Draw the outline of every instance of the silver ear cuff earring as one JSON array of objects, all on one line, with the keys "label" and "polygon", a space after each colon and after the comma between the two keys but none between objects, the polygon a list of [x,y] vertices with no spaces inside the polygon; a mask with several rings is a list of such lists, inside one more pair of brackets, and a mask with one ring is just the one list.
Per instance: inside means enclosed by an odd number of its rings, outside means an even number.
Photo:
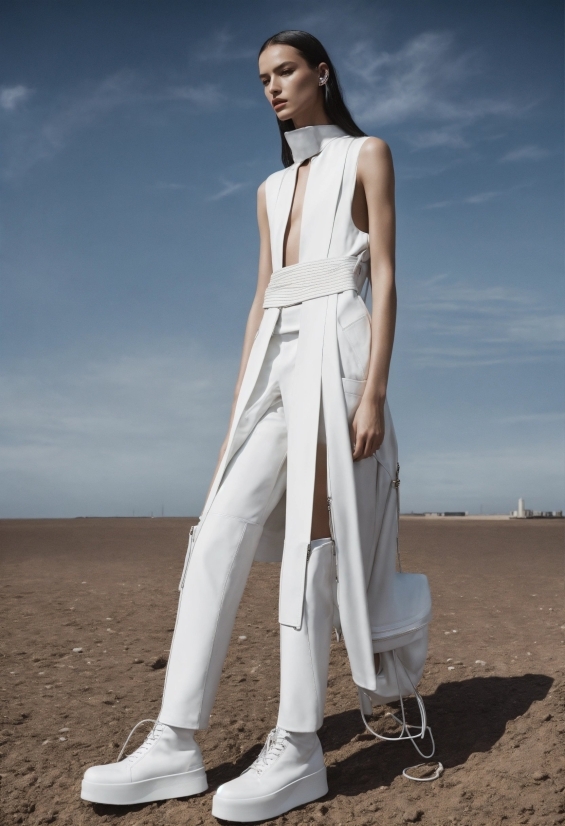
[{"label": "silver ear cuff earring", "polygon": [[320,86],[325,84],[327,81],[329,77],[329,74],[327,74],[322,78],[320,78],[319,83]]}]

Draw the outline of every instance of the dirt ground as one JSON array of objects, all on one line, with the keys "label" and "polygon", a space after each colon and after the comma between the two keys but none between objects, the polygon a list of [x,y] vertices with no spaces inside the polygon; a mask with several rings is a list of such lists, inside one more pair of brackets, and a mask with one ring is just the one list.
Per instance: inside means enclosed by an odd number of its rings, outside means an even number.
[{"label": "dirt ground", "polygon": [[[176,612],[179,580],[191,519],[145,519],[6,520],[0,522],[2,643],[0,652],[2,696],[0,822],[67,826],[212,824],[211,795],[218,785],[236,776],[255,758],[276,718],[278,697],[278,566],[255,564],[242,602],[209,729],[198,734],[208,770],[209,791],[197,797],[131,807],[96,806],[79,800],[81,774],[90,765],[113,761],[134,723],[158,714],[166,659]],[[364,733],[343,642],[333,642],[326,719],[320,734],[325,753],[330,790],[328,796],[271,822],[290,824],[317,823],[374,826],[419,822],[425,826],[565,823],[565,618],[563,614],[563,520],[499,521],[402,517],[400,545],[404,569],[428,574],[435,603],[428,662],[421,685],[444,773],[439,781],[418,784],[402,777],[402,770],[420,759],[409,743],[382,743]]]}]

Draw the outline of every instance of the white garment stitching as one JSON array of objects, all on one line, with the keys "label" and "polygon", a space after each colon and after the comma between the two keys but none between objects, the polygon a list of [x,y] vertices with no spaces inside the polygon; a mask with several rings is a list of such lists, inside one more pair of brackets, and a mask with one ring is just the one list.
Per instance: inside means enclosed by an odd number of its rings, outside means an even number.
[{"label": "white garment stitching", "polygon": [[265,292],[263,308],[283,307],[326,295],[347,290],[357,290],[357,285],[355,277],[358,261],[357,256],[346,256],[338,258],[328,258],[307,262],[303,262],[285,267],[272,273],[270,281]]}]

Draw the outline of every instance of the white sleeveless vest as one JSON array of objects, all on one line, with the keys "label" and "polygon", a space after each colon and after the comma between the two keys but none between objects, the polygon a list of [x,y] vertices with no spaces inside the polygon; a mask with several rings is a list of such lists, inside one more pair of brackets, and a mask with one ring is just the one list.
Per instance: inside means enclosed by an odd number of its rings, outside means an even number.
[{"label": "white sleeveless vest", "polygon": [[[248,416],[242,417],[260,371],[281,307],[301,301],[300,327],[293,388],[296,413],[288,423],[287,493],[267,520],[255,559],[282,562],[279,602],[279,622],[288,626],[301,627],[312,512],[319,405],[323,402],[328,458],[328,489],[332,529],[337,555],[339,620],[356,685],[375,690],[377,683],[372,652],[390,650],[425,618],[429,619],[430,605],[399,606],[394,587],[398,526],[397,442],[389,406],[385,400],[385,436],[380,448],[369,458],[353,463],[349,426],[362,395],[367,378],[371,340],[371,317],[359,293],[369,273],[369,237],[352,223],[351,212],[359,152],[366,137],[354,138],[334,124],[304,127],[284,134],[293,152],[294,164],[267,177],[266,196],[270,231],[273,273],[266,295],[264,314],[247,364],[224,457],[218,469],[200,519],[204,520],[220,485],[227,465],[257,423]],[[303,206],[298,265],[282,268],[283,243],[299,166],[307,157],[311,158]]]}]

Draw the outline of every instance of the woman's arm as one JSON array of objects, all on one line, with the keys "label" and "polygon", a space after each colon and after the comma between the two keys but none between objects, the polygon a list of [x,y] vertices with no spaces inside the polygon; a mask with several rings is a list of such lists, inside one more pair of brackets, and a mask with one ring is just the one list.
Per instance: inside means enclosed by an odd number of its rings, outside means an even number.
[{"label": "woman's arm", "polygon": [[369,457],[381,446],[384,436],[384,410],[389,370],[394,340],[397,302],[395,280],[395,187],[393,162],[389,146],[382,139],[370,137],[363,145],[359,154],[357,180],[362,184],[365,195],[368,222],[372,299],[372,335],[370,360],[366,388],[354,418],[352,427],[355,444],[353,455],[354,461]]},{"label": "woman's arm", "polygon": [[263,306],[264,295],[272,273],[272,267],[269,226],[266,205],[265,182],[263,182],[258,189],[257,198],[257,216],[260,239],[260,246],[257,287],[254,299],[251,306],[245,330],[240,366],[236,383],[228,428],[226,436],[220,450],[216,468],[212,477],[213,481],[226,449],[241,385],[251,350],[264,313]]}]

